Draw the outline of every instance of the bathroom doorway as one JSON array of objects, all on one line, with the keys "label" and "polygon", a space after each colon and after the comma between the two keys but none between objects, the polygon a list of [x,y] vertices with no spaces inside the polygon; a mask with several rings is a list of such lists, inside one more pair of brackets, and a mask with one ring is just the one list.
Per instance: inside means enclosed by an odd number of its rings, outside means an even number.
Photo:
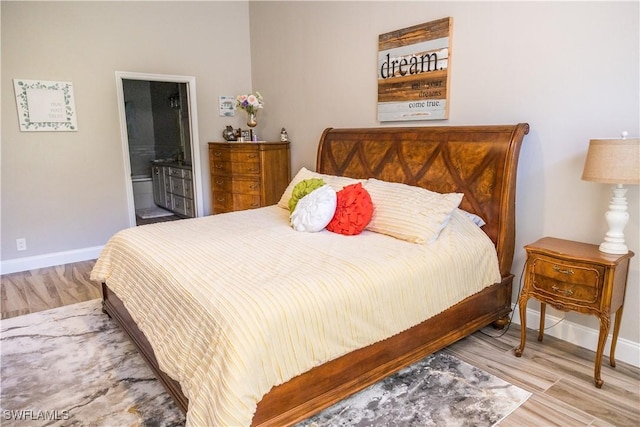
[{"label": "bathroom doorway", "polygon": [[195,78],[184,76],[156,75],[137,73],[117,72],[116,77],[127,199],[130,226],[141,225],[148,223],[203,215],[202,208],[200,163],[198,144],[195,93]]}]

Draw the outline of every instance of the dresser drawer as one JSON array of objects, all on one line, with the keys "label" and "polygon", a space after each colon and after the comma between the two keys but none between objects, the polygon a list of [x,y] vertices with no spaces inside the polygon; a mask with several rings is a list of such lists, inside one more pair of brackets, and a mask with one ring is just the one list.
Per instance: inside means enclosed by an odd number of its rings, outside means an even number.
[{"label": "dresser drawer", "polygon": [[261,186],[259,179],[241,179],[223,175],[213,177],[212,187],[215,192],[226,192],[247,194],[260,195]]},{"label": "dresser drawer", "polygon": [[238,174],[249,175],[256,175],[260,174],[261,167],[259,162],[243,162],[221,161],[217,161],[213,160],[211,167],[212,173],[215,175],[234,175]]},{"label": "dresser drawer", "polygon": [[259,151],[256,149],[247,148],[249,149],[234,149],[234,150],[223,148],[216,148],[210,150],[210,158],[214,161],[248,162],[259,162],[260,158]]},{"label": "dresser drawer", "polygon": [[243,210],[261,207],[260,196],[225,192],[213,193],[213,214]]},{"label": "dresser drawer", "polygon": [[563,263],[562,261],[539,257],[529,261],[531,263],[530,270],[532,285],[534,292],[548,295],[568,303],[576,303],[595,304],[598,300],[603,282],[604,269],[594,265],[571,262]]}]

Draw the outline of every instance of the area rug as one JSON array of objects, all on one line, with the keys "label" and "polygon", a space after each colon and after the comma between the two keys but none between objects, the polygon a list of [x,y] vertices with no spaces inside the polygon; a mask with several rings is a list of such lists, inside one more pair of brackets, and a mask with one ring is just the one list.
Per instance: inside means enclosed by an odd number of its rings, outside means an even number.
[{"label": "area rug", "polygon": [[[102,313],[99,299],[46,311],[2,320],[0,333],[1,371],[1,424],[5,426],[181,426],[186,422],[184,416],[152,373],[118,325]],[[497,423],[525,401],[531,394],[448,354],[445,350],[432,355],[301,423],[299,427],[358,426],[490,426]]]},{"label": "area rug", "polygon": [[163,217],[175,215],[173,213],[162,208],[155,206],[157,207],[144,208],[136,209],[136,216],[140,219],[150,219]]}]

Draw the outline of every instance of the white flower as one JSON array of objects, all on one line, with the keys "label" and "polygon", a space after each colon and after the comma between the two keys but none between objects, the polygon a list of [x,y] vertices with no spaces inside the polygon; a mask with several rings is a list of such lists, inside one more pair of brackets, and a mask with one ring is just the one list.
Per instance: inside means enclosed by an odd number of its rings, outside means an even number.
[{"label": "white flower", "polygon": [[238,95],[236,99],[236,107],[246,111],[248,113],[253,114],[257,112],[257,110],[263,108],[263,99],[259,92],[254,93],[250,94]]}]

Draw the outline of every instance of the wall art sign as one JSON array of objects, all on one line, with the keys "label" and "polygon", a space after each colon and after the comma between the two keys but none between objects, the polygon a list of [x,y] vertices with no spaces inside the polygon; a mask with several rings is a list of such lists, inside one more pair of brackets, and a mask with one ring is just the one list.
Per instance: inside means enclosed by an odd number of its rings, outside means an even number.
[{"label": "wall art sign", "polygon": [[236,96],[219,96],[219,115],[222,117],[230,117],[235,116],[235,108]]},{"label": "wall art sign", "polygon": [[21,131],[77,131],[77,123],[72,82],[66,82],[31,80],[14,79],[14,87]]},{"label": "wall art sign", "polygon": [[449,87],[452,29],[453,18],[449,17],[379,35],[378,52],[378,121],[440,120],[448,118],[449,104]]}]

